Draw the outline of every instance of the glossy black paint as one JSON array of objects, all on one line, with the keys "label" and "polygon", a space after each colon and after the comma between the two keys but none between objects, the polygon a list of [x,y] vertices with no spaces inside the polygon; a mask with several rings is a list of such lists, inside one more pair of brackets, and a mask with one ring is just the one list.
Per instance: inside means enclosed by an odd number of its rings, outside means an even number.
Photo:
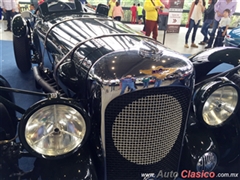
[{"label": "glossy black paint", "polygon": [[197,82],[207,75],[212,69],[221,64],[224,63],[230,64],[234,66],[238,66],[240,57],[239,48],[227,47],[220,47],[216,48],[207,50],[200,51],[199,53],[195,54],[188,58],[193,62],[196,72],[196,82]]},{"label": "glossy black paint", "polygon": [[76,179],[83,180],[81,179],[92,180],[96,180],[100,179],[97,176],[96,171],[96,167],[93,163],[92,156],[89,150],[90,148],[89,144],[86,144],[83,148],[77,151],[76,153],[69,157],[65,158],[61,160],[57,160],[51,161],[43,159],[36,159],[33,171],[31,173],[31,177],[33,178],[37,178],[40,174],[42,179]]},{"label": "glossy black paint", "polygon": [[[205,98],[209,96],[212,91],[204,90],[204,85],[216,82],[214,86],[210,86],[212,90],[222,86],[229,83],[233,86],[239,89],[240,85],[239,80],[239,60],[240,54],[238,48],[225,48],[216,48],[204,51],[190,57],[190,59],[193,63],[196,71],[196,79],[195,94],[193,97],[193,101],[195,104],[189,119],[187,131],[188,141],[195,136],[194,132],[196,131],[199,136],[194,140],[186,146],[184,148],[188,147],[188,151],[191,157],[197,156],[196,149],[192,146],[197,146],[203,142],[208,144],[206,140],[206,136],[211,139],[215,147],[215,150],[218,156],[218,162],[220,167],[215,169],[215,171],[221,170],[228,167],[228,163],[232,162],[238,158],[240,151],[240,147],[239,143],[240,139],[239,128],[240,121],[239,120],[239,106],[236,111],[222,126],[218,127],[211,127],[205,124],[202,119],[201,113],[202,109],[201,108]],[[211,70],[222,63],[233,64],[235,67],[227,71],[207,75]],[[200,148],[200,145],[198,149],[202,149],[204,153],[204,150],[208,146]]]},{"label": "glossy black paint", "polygon": [[[105,175],[106,171],[106,161],[104,145],[104,134],[101,126],[104,122],[103,113],[107,104],[117,97],[120,97],[120,89],[113,92],[109,91],[109,80],[120,79],[130,74],[139,79],[147,75],[142,73],[153,69],[156,72],[163,68],[168,68],[168,71],[176,69],[174,76],[166,76],[164,80],[165,84],[161,84],[161,86],[170,86],[175,85],[189,88],[191,93],[205,84],[209,81],[215,80],[219,75],[205,81],[201,79],[213,68],[223,62],[229,63],[237,66],[239,62],[240,56],[239,50],[232,48],[221,48],[205,51],[191,57],[192,64],[184,57],[178,53],[162,46],[161,44],[143,36],[138,32],[132,30],[125,25],[99,14],[94,14],[90,12],[85,13],[80,4],[77,4],[75,11],[63,11],[54,13],[50,11],[47,3],[43,3],[39,8],[39,13],[36,19],[33,30],[33,49],[38,70],[43,78],[49,78],[57,84],[57,90],[64,90],[64,96],[73,98],[79,103],[86,112],[90,119],[91,131],[88,142],[69,157],[63,160],[51,161],[44,159],[37,159],[31,176],[36,177],[40,176],[44,179],[108,179]],[[212,129],[207,127],[202,124],[200,114],[196,112],[194,108],[190,108],[190,114],[188,115],[185,139],[183,143],[182,158],[180,169],[185,168],[196,170],[196,161],[206,152],[211,151],[217,154],[219,162],[224,164],[233,160],[238,156],[239,152],[238,143],[240,139],[239,134],[239,123],[238,114],[232,117],[229,123],[219,128]],[[220,75],[227,77],[234,82],[238,82],[231,77],[237,73],[238,67]],[[135,85],[139,91],[144,91],[141,85]],[[23,28],[29,28],[27,23]],[[148,87],[153,89],[153,83]],[[193,97],[193,102],[199,97]],[[185,158],[189,159],[185,164]],[[120,87],[118,83],[115,88]],[[194,81],[198,83],[196,87]]]}]

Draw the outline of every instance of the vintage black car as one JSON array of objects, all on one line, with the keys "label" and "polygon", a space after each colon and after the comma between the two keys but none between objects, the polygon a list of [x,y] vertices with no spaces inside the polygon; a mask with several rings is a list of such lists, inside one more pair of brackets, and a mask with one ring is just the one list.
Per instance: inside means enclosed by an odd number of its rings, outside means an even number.
[{"label": "vintage black car", "polygon": [[[44,92],[35,92],[11,88],[4,77],[0,77],[0,108],[1,112],[0,125],[0,179],[56,179],[113,180],[149,180],[202,177],[215,177],[220,167],[226,167],[238,157],[240,150],[239,144],[240,140],[239,112],[240,82],[239,68],[240,50],[236,48],[219,48],[203,51],[189,58],[163,46],[162,44],[131,29],[127,26],[104,15],[107,11],[107,6],[99,5],[95,12],[76,1],[72,2],[49,1],[41,4],[34,15],[26,13],[14,17],[12,24],[14,52],[17,66],[21,72],[33,71],[37,87]],[[15,104],[13,96],[13,92],[29,94],[44,98],[26,110]],[[32,172],[23,172],[18,166],[18,159],[25,156],[36,158]],[[232,64],[233,68],[227,71],[209,74],[211,70],[223,62]],[[23,114],[20,119],[16,118],[16,112]],[[140,78],[143,83],[137,83]]]}]

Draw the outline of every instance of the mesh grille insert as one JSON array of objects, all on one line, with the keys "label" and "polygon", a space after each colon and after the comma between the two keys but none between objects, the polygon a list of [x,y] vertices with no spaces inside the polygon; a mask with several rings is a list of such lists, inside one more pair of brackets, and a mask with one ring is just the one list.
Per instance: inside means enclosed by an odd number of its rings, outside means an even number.
[{"label": "mesh grille insert", "polygon": [[[167,155],[172,148],[179,134],[182,121],[182,111],[181,106],[175,97],[169,95],[163,94],[158,95],[153,95],[144,97],[134,101],[123,109],[118,115],[115,120],[113,126],[112,135],[115,146],[122,156],[131,162],[144,165],[155,163],[159,161]],[[161,103],[165,102],[166,104]]]},{"label": "mesh grille insert", "polygon": [[125,179],[127,180],[142,179],[141,174],[144,173],[153,173],[157,175],[160,170],[165,171],[177,171],[179,162],[185,124],[190,96],[191,94],[189,89],[181,87],[172,86],[170,87],[164,87],[141,90],[119,96],[109,103],[105,111],[105,128],[106,150],[107,178],[111,180]]}]

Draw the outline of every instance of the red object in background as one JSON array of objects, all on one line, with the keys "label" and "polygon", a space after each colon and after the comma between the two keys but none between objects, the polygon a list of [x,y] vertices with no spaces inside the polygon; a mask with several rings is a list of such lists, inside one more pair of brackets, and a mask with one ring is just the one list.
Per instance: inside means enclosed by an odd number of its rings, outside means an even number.
[{"label": "red object in background", "polygon": [[170,8],[170,0],[160,0],[164,5],[165,6],[164,10],[160,10],[159,13],[159,14],[163,15],[167,15],[170,13],[168,12]]},{"label": "red object in background", "polygon": [[164,5],[166,9],[169,9],[170,7],[170,0],[161,0],[161,1]]},{"label": "red object in background", "polygon": [[44,1],[45,0],[38,0],[38,5],[42,4]]},{"label": "red object in background", "polygon": [[137,12],[137,8],[134,4],[130,9],[132,13],[131,19],[131,23],[136,23]]}]

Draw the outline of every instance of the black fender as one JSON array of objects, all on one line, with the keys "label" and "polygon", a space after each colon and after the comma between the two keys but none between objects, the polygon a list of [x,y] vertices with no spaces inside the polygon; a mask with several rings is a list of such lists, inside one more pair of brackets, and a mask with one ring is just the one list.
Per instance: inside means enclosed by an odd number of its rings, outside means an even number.
[{"label": "black fender", "polygon": [[94,164],[94,160],[92,158],[91,153],[89,150],[89,146],[87,143],[84,147],[77,152],[71,156],[63,159],[58,160],[36,159],[34,164],[34,168],[32,172],[27,176],[30,176],[30,179],[38,179],[40,176],[42,180],[59,179],[78,180],[76,179],[83,180],[98,180],[98,178],[96,174],[96,168]]},{"label": "black fender", "polygon": [[[3,132],[4,130],[7,134],[11,135],[6,139],[11,139],[16,135],[17,123],[18,121],[16,117],[16,113],[15,110],[14,110],[6,104],[2,103],[0,98],[0,100],[0,111],[1,109],[0,115],[1,113],[0,120],[0,129],[1,127]],[[14,97],[12,92],[2,91],[0,89],[0,97],[4,98],[9,101],[13,103],[14,103]],[[11,87],[7,80],[2,76],[0,74],[0,86],[7,87]]]},{"label": "black fender", "polygon": [[215,138],[218,144],[218,148],[220,156],[219,159],[219,164],[224,167],[225,166],[226,166],[230,163],[235,162],[235,160],[239,157],[240,153],[240,143],[239,145],[240,139],[240,128],[239,111],[230,121],[223,126],[215,129],[213,129],[213,132],[216,138]]},{"label": "black fender", "polygon": [[235,66],[239,65],[240,54],[240,50],[239,48],[229,47],[216,47],[218,48],[214,48],[207,50],[200,51],[200,52],[188,58],[192,61],[196,71],[196,82],[200,81],[198,80],[205,76],[213,69],[219,65],[223,63],[226,63]]},{"label": "black fender", "polygon": [[218,144],[217,143],[215,139],[214,135],[209,129],[195,125],[195,126],[192,127],[188,127],[188,129],[185,135],[184,148],[183,146],[182,156],[180,164],[180,172],[187,169],[187,170],[191,170],[195,172],[197,171],[196,166],[197,163],[200,158],[204,153],[208,152],[212,152],[219,158]]},{"label": "black fender", "polygon": [[31,68],[31,44],[30,29],[27,24],[27,23],[23,17],[19,14],[13,18],[12,23],[13,40],[13,44],[15,59],[17,66],[18,67],[20,71],[25,72],[29,71]]}]

